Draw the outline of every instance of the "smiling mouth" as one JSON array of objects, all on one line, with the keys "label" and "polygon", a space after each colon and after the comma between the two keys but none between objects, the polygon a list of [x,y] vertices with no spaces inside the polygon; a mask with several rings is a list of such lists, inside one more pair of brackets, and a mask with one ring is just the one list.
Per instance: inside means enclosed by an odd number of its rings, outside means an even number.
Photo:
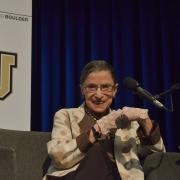
[{"label": "smiling mouth", "polygon": [[99,105],[104,103],[105,102],[99,101],[93,101],[94,104]]}]

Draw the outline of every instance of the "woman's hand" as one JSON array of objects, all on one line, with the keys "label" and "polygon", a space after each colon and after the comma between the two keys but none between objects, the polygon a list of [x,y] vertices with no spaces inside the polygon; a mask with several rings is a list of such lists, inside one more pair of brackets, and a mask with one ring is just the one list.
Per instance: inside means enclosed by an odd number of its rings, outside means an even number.
[{"label": "woman's hand", "polygon": [[138,108],[130,107],[123,107],[122,111],[122,115],[124,115],[131,121],[138,121],[140,119],[147,119],[149,118],[148,111],[147,109]]},{"label": "woman's hand", "polygon": [[[95,143],[96,140],[96,136],[95,138],[94,133],[92,129],[91,128],[89,136],[89,140],[91,143]],[[93,126],[93,127],[97,133],[101,134],[101,130],[97,123]]]},{"label": "woman's hand", "polygon": [[121,116],[122,112],[122,110],[120,109],[116,110],[116,111],[114,110],[109,114],[103,117],[97,121],[97,123],[101,130],[101,132],[103,135],[107,135],[110,131],[110,129],[115,129],[117,128],[116,123],[116,119]]},{"label": "woman's hand", "polygon": [[[98,120],[96,125],[94,126],[95,130],[99,132],[104,135],[107,135],[110,131],[110,129],[116,129],[117,127],[116,122],[117,118],[120,119],[122,118],[120,117],[126,116],[129,121],[137,121],[147,136],[149,135],[153,126],[148,114],[148,110],[147,109],[128,107],[123,107],[123,109],[114,110],[109,114],[103,117],[99,120]],[[95,142],[95,138],[94,138],[92,130],[91,129],[90,136],[90,140],[91,142]]]},{"label": "woman's hand", "polygon": [[148,110],[146,109],[139,108],[127,107],[123,107],[122,111],[122,115],[124,115],[131,121],[137,121],[144,131],[147,136],[149,135],[153,126],[148,114]]}]

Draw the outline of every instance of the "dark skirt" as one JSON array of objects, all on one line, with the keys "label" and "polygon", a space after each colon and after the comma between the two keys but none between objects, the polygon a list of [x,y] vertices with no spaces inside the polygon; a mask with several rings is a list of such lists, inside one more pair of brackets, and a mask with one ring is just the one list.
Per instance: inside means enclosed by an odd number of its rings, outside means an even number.
[{"label": "dark skirt", "polygon": [[48,176],[48,180],[121,180],[116,164],[110,160],[107,154],[100,145],[96,144],[90,148],[83,160],[81,160],[80,164],[76,171],[71,172],[66,175],[62,177]]}]

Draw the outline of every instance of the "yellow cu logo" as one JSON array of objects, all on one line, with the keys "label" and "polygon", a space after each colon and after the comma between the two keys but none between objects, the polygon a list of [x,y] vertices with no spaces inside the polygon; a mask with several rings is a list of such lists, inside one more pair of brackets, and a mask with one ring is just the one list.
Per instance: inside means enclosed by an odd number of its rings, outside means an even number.
[{"label": "yellow cu logo", "polygon": [[12,72],[12,67],[17,67],[17,54],[13,53],[4,52],[0,51],[0,100],[2,100],[6,98],[12,91],[12,82],[13,82],[12,78],[13,73]]}]

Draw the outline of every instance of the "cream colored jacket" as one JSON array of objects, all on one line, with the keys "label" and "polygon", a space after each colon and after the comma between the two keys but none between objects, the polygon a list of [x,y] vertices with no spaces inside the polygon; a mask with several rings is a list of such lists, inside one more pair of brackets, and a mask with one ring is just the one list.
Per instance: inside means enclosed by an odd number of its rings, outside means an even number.
[{"label": "cream colored jacket", "polygon": [[[50,166],[47,174],[58,176],[62,176],[72,171],[76,170],[79,164],[80,160],[84,158],[85,153],[81,152],[77,145],[76,137],[80,135],[81,131],[79,124],[82,120],[85,114],[84,107],[80,106],[79,108],[63,109],[59,110],[54,117],[54,122],[52,134],[52,140],[47,143],[48,153],[52,160],[51,166]],[[139,156],[144,157],[153,152],[161,151],[165,151],[164,145],[161,137],[157,144],[149,145],[142,145],[136,133],[139,126],[137,122],[133,121],[130,129],[119,129],[116,131],[114,145],[114,151],[116,163],[121,176],[123,180],[143,180],[144,176],[141,165],[139,160]],[[131,147],[129,151],[124,151],[127,147]],[[46,175],[43,179],[46,180]]]}]

